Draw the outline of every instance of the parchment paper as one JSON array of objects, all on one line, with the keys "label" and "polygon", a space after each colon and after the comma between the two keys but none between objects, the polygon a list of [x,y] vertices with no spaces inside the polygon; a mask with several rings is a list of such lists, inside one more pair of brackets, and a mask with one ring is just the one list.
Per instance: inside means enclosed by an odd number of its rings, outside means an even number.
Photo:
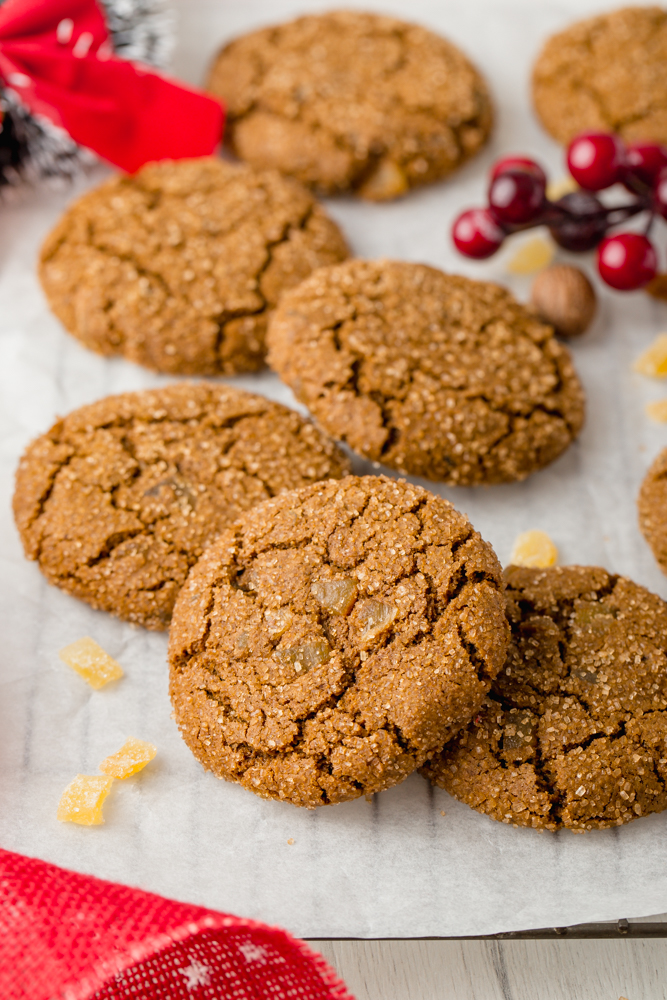
[{"label": "parchment paper", "polygon": [[[483,817],[416,777],[374,798],[310,812],[267,800],[204,773],[178,736],[167,695],[166,638],[114,620],[46,585],[35,564],[25,561],[10,514],[13,471],[27,441],[48,428],[56,415],[110,393],[156,385],[167,381],[123,361],[101,359],[77,344],[48,312],[34,273],[39,243],[73,195],[107,175],[101,167],[74,190],[29,192],[0,210],[0,591],[3,621],[0,676],[0,841],[3,846],[106,878],[125,881],[167,895],[282,925],[304,937],[465,935],[637,916],[667,911],[667,815],[650,816],[619,829],[576,836],[513,829]],[[559,546],[561,561],[599,564],[629,576],[667,598],[667,586],[637,528],[635,498],[645,468],[667,440],[667,427],[650,423],[643,411],[647,401],[667,394],[667,387],[632,374],[631,361],[667,324],[667,307],[641,294],[615,294],[602,289],[600,314],[592,330],[572,348],[588,397],[588,421],[580,439],[558,462],[521,484],[474,490],[429,486],[463,509],[506,562],[516,533],[529,528],[545,529]],[[453,253],[447,236],[453,216],[465,206],[483,203],[487,167],[502,151],[537,154],[555,178],[564,175],[562,152],[539,128],[529,108],[529,67],[544,37],[568,22],[607,5],[579,0],[409,0],[364,0],[363,7],[405,16],[442,32],[464,47],[486,73],[496,98],[499,119],[491,147],[452,179],[392,204],[376,206],[340,199],[328,203],[358,255],[411,259],[510,284],[518,295],[527,297],[530,279],[511,279],[504,268],[523,236],[485,265],[467,262]],[[180,0],[175,71],[200,83],[209,57],[222,41],[250,28],[328,5],[319,2]],[[95,773],[99,762],[132,734],[156,743],[160,754],[140,776],[117,784],[105,807],[106,826],[90,828],[59,824],[55,817],[59,794],[77,772]],[[96,693],[58,660],[59,648],[89,634],[124,665],[124,680]],[[290,404],[292,396],[271,374],[234,380],[238,384]],[[666,227],[658,227],[663,263]]]}]

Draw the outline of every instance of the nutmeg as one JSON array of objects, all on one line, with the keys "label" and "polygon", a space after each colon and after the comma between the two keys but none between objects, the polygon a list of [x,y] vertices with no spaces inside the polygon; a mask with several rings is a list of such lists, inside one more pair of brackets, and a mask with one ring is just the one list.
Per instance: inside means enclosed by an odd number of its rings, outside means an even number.
[{"label": "nutmeg", "polygon": [[598,305],[595,291],[586,275],[576,267],[558,264],[543,270],[534,281],[531,293],[531,304],[542,319],[552,325],[560,336],[567,338],[579,336],[587,330],[593,319]]}]

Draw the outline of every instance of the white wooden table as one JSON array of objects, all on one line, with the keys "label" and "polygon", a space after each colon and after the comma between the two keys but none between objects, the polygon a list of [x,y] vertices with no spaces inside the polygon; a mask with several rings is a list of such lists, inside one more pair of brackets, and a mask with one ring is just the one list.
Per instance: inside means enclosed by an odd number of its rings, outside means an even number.
[{"label": "white wooden table", "polygon": [[633,925],[662,922],[667,935],[667,918],[666,914],[638,921],[630,921],[626,934],[604,939],[577,939],[566,936],[554,939],[386,940],[382,941],[336,940],[310,942],[312,947],[320,952],[337,971],[357,1000],[620,1000],[667,1000],[667,937],[634,937]]}]

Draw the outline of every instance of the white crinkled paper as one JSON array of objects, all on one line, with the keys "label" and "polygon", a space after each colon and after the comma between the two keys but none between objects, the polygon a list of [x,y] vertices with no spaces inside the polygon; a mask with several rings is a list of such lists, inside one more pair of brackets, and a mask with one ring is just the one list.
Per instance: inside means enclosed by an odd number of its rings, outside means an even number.
[{"label": "white crinkled paper", "polygon": [[[35,564],[25,561],[10,512],[13,473],[23,446],[62,413],[107,394],[162,384],[168,381],[125,362],[92,355],[66,334],[48,311],[34,273],[39,243],[73,194],[40,191],[0,208],[0,589],[3,623],[0,650],[0,843],[6,848],[178,898],[281,925],[304,937],[468,935],[646,915],[667,910],[667,814],[650,816],[623,828],[578,835],[541,833],[500,825],[433,789],[417,775],[380,796],[311,812],[258,798],[203,771],[179,738],[167,696],[166,637],[115,620],[46,585]],[[531,527],[546,530],[556,542],[563,562],[596,563],[629,576],[667,598],[667,584],[637,528],[635,497],[647,465],[667,440],[667,427],[650,423],[643,410],[647,401],[667,395],[667,386],[632,374],[631,361],[667,324],[667,306],[643,295],[601,292],[601,312],[591,332],[571,348],[588,397],[588,420],[580,440],[555,464],[520,484],[473,490],[430,486],[464,510],[506,563],[516,534]],[[529,67],[544,37],[574,19],[607,6],[587,0],[409,0],[345,0],[347,5],[402,15],[442,32],[463,47],[485,71],[495,96],[499,122],[489,149],[450,180],[389,205],[372,205],[341,198],[328,203],[357,255],[405,258],[508,283],[525,299],[531,280],[509,278],[504,267],[523,236],[485,264],[469,263],[454,254],[447,236],[452,219],[461,208],[483,203],[487,167],[503,152],[537,154],[554,179],[564,175],[562,151],[542,132],[529,109]],[[181,0],[175,71],[195,84],[201,81],[209,58],[220,43],[247,29],[330,5],[322,2]],[[116,784],[105,806],[106,825],[89,829],[56,822],[58,796],[77,772],[90,773],[129,736],[147,739],[159,748],[158,756],[138,777]],[[95,692],[58,660],[58,649],[84,635],[92,635],[126,670],[123,681]],[[270,374],[233,380],[236,384],[290,404],[292,395]],[[658,226],[664,268],[667,227]],[[80,191],[106,174],[102,170],[79,184]]]}]

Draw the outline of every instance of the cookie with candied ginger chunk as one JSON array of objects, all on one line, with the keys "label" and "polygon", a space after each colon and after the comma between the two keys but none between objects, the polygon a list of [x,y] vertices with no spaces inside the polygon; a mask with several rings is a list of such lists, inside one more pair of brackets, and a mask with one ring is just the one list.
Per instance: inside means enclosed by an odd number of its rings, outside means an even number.
[{"label": "cookie with candied ginger chunk", "polygon": [[493,116],[488,88],[481,74],[455,45],[425,28],[392,18],[359,11],[333,11],[304,17],[250,33],[228,43],[216,57],[208,75],[207,89],[224,103],[227,114],[226,138],[234,152],[257,168],[273,167],[326,194],[350,190],[370,200],[388,200],[402,195],[411,188],[445,177],[478,151],[489,137]]},{"label": "cookie with candied ginger chunk", "polygon": [[404,481],[352,476],[298,489],[265,502],[243,516],[208,549],[191,572],[177,602],[170,632],[170,691],[176,719],[185,742],[205,768],[260,795],[310,807],[339,802],[384,789],[403,780],[476,714],[506,654],[508,632],[499,566],[493,550],[450,503]]},{"label": "cookie with candied ginger chunk", "polygon": [[333,442],[301,415],[268,399],[222,385],[182,383],[161,388],[112,396],[73,411],[28,446],[18,466],[13,504],[15,518],[27,557],[36,561],[49,582],[95,607],[151,629],[167,629],[178,590],[205,547],[243,511],[271,496],[320,479],[339,478],[349,472],[349,462]]}]

